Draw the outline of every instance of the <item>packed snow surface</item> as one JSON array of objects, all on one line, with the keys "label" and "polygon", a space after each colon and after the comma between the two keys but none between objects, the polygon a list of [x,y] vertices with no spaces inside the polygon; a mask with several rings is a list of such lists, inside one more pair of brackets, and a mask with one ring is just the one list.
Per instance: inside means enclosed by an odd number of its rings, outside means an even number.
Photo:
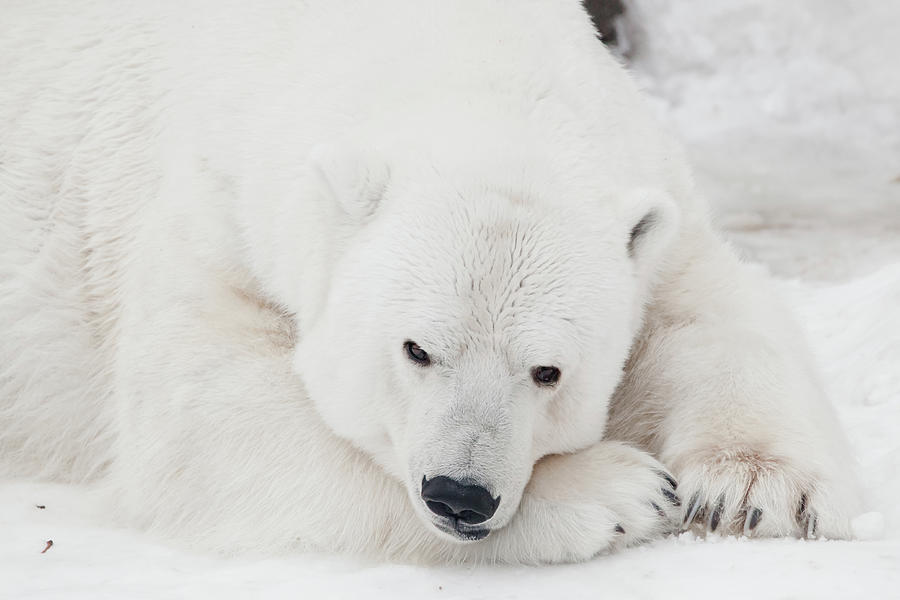
[{"label": "packed snow surface", "polygon": [[317,556],[223,558],[192,554],[130,530],[112,529],[97,512],[88,489],[27,481],[0,482],[0,598],[241,598],[262,596],[316,598],[703,598],[900,598],[900,68],[900,2],[879,0],[728,0],[723,2],[630,0],[627,31],[636,78],[649,93],[661,119],[684,140],[696,168],[698,182],[726,233],[743,255],[767,265],[783,282],[808,333],[830,394],[856,453],[869,507],[853,522],[858,541],[751,540],[682,534],[579,565],[536,568],[514,567],[432,568],[366,563],[351,559]]}]

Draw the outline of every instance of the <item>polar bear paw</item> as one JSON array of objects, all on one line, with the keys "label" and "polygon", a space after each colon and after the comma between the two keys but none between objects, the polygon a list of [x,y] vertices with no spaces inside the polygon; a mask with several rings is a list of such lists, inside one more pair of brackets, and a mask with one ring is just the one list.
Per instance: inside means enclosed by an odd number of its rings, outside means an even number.
[{"label": "polar bear paw", "polygon": [[637,544],[677,530],[682,510],[676,481],[664,466],[647,453],[618,442],[603,442],[575,454],[546,457],[538,464],[520,510],[529,528],[540,533],[540,546],[548,550],[549,555],[540,558],[540,562],[559,562],[585,559],[621,547]]},{"label": "polar bear paw", "polygon": [[633,495],[623,494],[620,499],[608,499],[610,511],[618,517],[614,532],[618,536],[612,540],[611,547],[637,545],[677,530],[682,503],[677,493],[677,484],[674,478],[662,468],[653,468],[653,474],[657,477],[656,481],[648,479],[643,483],[644,491]]},{"label": "polar bear paw", "polygon": [[791,537],[845,539],[851,537],[850,513],[843,505],[840,492],[787,459],[775,457],[745,449],[719,449],[715,451],[695,453],[690,459],[678,462],[679,490],[684,501],[682,515],[682,529],[763,537]]}]

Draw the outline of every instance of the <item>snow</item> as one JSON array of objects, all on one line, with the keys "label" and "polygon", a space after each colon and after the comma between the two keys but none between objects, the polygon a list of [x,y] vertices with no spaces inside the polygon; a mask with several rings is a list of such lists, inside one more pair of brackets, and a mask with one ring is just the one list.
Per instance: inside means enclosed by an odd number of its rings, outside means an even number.
[{"label": "snow", "polygon": [[[890,598],[900,584],[900,547],[896,541],[838,542],[791,540],[755,540],[713,537],[701,540],[688,533],[580,565],[552,567],[425,567],[366,563],[355,560],[316,556],[226,559],[188,554],[130,531],[106,529],[93,523],[85,492],[48,484],[18,483],[0,487],[4,541],[0,546],[0,597],[5,588],[9,598],[239,598],[255,596],[325,598],[551,598],[703,598],[724,596],[731,599],[786,598]],[[53,538],[55,544],[43,555],[45,540]],[[35,500],[45,503],[46,509],[36,509]]]},{"label": "snow", "polygon": [[747,256],[765,263],[778,275],[814,281],[842,281],[897,261],[900,253],[900,73],[894,59],[899,53],[900,3],[877,0],[725,0],[705,3],[698,0],[631,0],[627,35],[635,47],[634,65],[639,83],[651,94],[662,119],[685,141],[701,188],[716,209],[719,221]]},{"label": "snow", "polygon": [[[768,266],[779,277],[806,327],[827,387],[858,459],[869,510],[854,521],[857,542],[752,539],[684,534],[579,565],[540,568],[506,567],[435,568],[369,563],[347,558],[313,556],[224,558],[192,554],[134,531],[110,528],[96,509],[89,489],[26,481],[0,482],[0,598],[233,598],[258,596],[332,598],[708,598],[900,598],[900,354],[900,73],[895,64],[900,52],[900,3],[880,0],[724,0],[715,3],[696,0],[630,0],[628,34],[635,49],[633,64],[638,80],[650,94],[662,120],[684,140],[696,169],[699,188],[711,201],[718,221],[741,253]],[[41,554],[49,538],[54,545]]]}]

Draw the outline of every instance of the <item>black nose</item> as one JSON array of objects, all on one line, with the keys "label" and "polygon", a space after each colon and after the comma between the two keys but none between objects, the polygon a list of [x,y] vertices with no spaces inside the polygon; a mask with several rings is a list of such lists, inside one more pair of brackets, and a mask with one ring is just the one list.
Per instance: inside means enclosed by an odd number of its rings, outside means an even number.
[{"label": "black nose", "polygon": [[429,480],[423,476],[421,495],[429,509],[434,513],[441,516],[456,518],[467,524],[476,524],[484,522],[494,515],[500,500],[498,496],[495,500],[485,488],[475,485],[466,485],[444,476],[437,476]]}]

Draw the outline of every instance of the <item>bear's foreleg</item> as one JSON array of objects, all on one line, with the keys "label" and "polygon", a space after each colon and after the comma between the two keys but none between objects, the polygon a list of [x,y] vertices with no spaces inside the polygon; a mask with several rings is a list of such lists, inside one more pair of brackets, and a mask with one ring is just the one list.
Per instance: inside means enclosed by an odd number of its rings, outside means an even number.
[{"label": "bear's foreleg", "polygon": [[857,507],[852,461],[837,422],[819,383],[802,332],[778,297],[776,287],[761,269],[742,264],[714,234],[705,230],[681,238],[669,274],[658,286],[641,335],[635,342],[624,380],[613,399],[608,436],[644,445],[672,470],[678,480],[685,527],[701,527],[721,533],[735,532],[749,535],[848,538],[851,534],[849,521]]}]

